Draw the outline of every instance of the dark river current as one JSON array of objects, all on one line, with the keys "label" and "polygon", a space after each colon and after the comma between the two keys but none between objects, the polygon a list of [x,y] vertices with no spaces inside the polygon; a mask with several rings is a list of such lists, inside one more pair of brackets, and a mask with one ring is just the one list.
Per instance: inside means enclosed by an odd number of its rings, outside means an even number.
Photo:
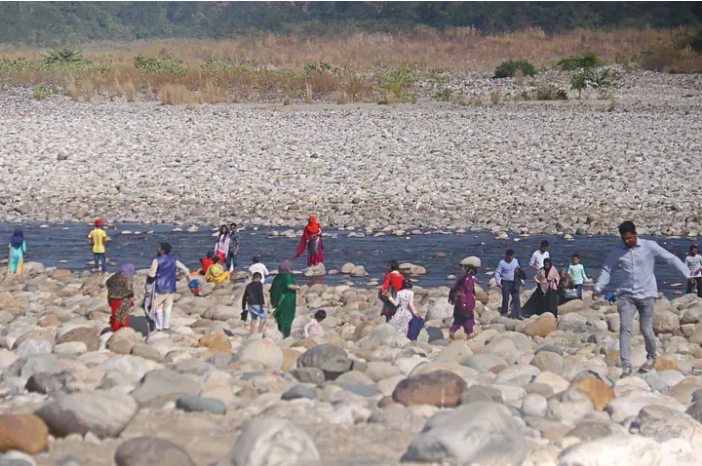
[{"label": "dark river current", "polygon": [[[494,270],[507,248],[513,248],[521,264],[526,270],[531,254],[544,239],[549,241],[551,258],[559,269],[569,264],[573,253],[578,253],[588,275],[596,278],[610,248],[620,240],[612,236],[576,236],[574,241],[567,241],[559,236],[533,236],[525,238],[498,240],[489,232],[471,232],[461,235],[436,233],[420,235],[348,238],[349,231],[325,230],[325,233],[338,234],[336,238],[324,237],[324,253],[326,269],[339,269],[348,262],[364,266],[371,276],[363,279],[353,279],[340,275],[308,279],[298,276],[298,281],[304,283],[321,283],[333,285],[351,281],[358,285],[366,285],[371,277],[381,279],[385,271],[387,261],[392,259],[424,266],[428,273],[418,278],[417,286],[430,287],[449,285],[448,275],[460,273],[459,263],[462,258],[473,255],[481,257],[483,266],[479,274],[479,281],[486,282],[491,278],[485,273]],[[107,245],[107,257],[118,264],[132,262],[138,269],[148,267],[161,241],[169,242],[173,248],[173,255],[193,270],[199,268],[199,260],[214,248],[213,228],[202,228],[198,233],[186,233],[187,226],[180,226],[183,232],[173,232],[174,226],[122,225],[106,231],[114,239]],[[39,261],[46,265],[75,270],[87,270],[93,268],[86,263],[92,260],[92,250],[85,240],[92,227],[79,224],[53,225],[43,229],[39,224],[22,225],[28,248],[26,261]],[[261,227],[256,230],[248,226],[241,234],[241,242],[238,260],[240,268],[250,266],[252,256],[259,255],[270,271],[276,269],[280,260],[294,258],[300,238],[267,237],[264,233],[274,230],[281,232],[289,229]],[[671,297],[675,291],[685,291],[685,279],[665,264],[657,264],[656,271],[659,289]],[[675,240],[657,237],[653,239],[682,259],[694,241],[686,238]],[[8,242],[16,225],[0,224],[0,236]],[[305,255],[293,262],[294,270],[303,270],[307,265]],[[144,233],[137,235],[121,235],[126,230]],[[616,286],[617,278],[616,274],[609,288]],[[445,258],[435,258],[436,253],[445,253]]]}]

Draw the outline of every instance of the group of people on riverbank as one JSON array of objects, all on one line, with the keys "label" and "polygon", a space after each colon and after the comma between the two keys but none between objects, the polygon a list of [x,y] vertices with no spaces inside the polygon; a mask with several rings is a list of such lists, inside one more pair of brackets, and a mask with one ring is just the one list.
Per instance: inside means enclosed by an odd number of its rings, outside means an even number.
[{"label": "group of people on riverbank", "polygon": [[[649,360],[639,369],[644,372],[653,369],[657,355],[652,327],[654,306],[658,293],[654,272],[655,260],[660,260],[677,270],[688,280],[687,292],[702,296],[702,258],[696,245],[692,245],[684,262],[652,240],[639,239],[634,223],[627,221],[619,226],[621,243],[612,249],[594,286],[593,299],[599,300],[613,273],[620,269],[621,279],[615,297],[621,319],[620,332],[621,362],[625,376],[631,374],[631,334],[634,316],[638,312]],[[495,271],[494,282],[502,291],[501,314],[520,319],[530,315],[549,312],[558,317],[558,305],[569,299],[582,299],[584,286],[592,285],[578,254],[574,254],[568,269],[559,272],[553,264],[548,242],[544,241],[531,257],[529,265],[535,273],[533,280],[538,286],[522,308],[518,293],[525,284],[526,275],[512,249],[508,250]],[[263,333],[267,315],[262,283],[271,281],[270,306],[279,329],[285,338],[289,336],[295,315],[297,287],[292,271],[292,265],[287,259],[280,263],[274,279],[270,279],[267,268],[255,257],[250,268],[252,279],[246,287],[242,302],[242,319],[251,318],[251,333]],[[161,243],[148,271],[144,307],[150,330],[169,330],[178,269],[190,278],[190,269],[171,256],[171,244]],[[412,281],[401,273],[398,261],[391,261],[379,295],[383,305],[381,313],[396,330],[412,339],[416,339],[424,323],[415,305]],[[449,301],[453,306],[453,320],[448,333],[453,338],[461,329],[467,336],[473,332],[476,301],[487,303],[487,293],[476,292],[477,265],[471,264],[463,265],[463,273],[450,288]],[[207,280],[218,283],[236,273],[240,239],[235,223],[220,229],[214,251],[203,261],[203,272]],[[113,332],[129,325],[129,314],[134,304],[133,277],[135,267],[131,264],[124,264],[119,271],[107,280],[108,302],[112,312],[110,321]],[[309,218],[295,258],[308,251],[308,265],[315,266],[323,261],[321,229],[314,216]],[[103,272],[107,269],[106,243],[111,240],[98,219],[86,240],[93,248],[96,271]],[[27,246],[22,230],[18,228],[9,241],[8,274],[21,274]],[[319,309],[304,330],[306,336],[323,334],[321,324],[327,313]]]}]

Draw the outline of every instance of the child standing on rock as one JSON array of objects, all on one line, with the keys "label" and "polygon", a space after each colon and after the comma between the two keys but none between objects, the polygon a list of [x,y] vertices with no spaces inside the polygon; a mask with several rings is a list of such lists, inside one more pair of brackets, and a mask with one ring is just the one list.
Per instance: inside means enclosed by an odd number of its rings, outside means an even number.
[{"label": "child standing on rock", "polygon": [[103,273],[107,271],[106,250],[105,242],[112,240],[103,229],[104,223],[100,218],[94,221],[94,229],[91,231],[86,240],[88,244],[92,244],[94,256],[94,271]]},{"label": "child standing on rock", "polygon": [[242,311],[248,311],[251,318],[250,336],[254,335],[256,327],[256,321],[259,320],[258,333],[262,334],[266,321],[265,299],[263,292],[262,276],[260,272],[255,272],[252,278],[252,282],[247,285],[242,300]]},{"label": "child standing on rock", "polygon": [[590,281],[585,272],[583,266],[580,262],[579,254],[574,254],[572,257],[572,263],[568,269],[568,276],[572,281],[576,288],[577,292],[577,298],[582,300],[582,292],[584,284],[585,283]]}]

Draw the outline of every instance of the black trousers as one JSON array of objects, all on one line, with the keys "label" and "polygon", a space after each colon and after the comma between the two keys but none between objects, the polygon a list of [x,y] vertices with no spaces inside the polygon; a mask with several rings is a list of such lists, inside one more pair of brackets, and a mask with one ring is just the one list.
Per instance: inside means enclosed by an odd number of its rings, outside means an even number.
[{"label": "black trousers", "polygon": [[687,294],[693,293],[692,292],[696,285],[696,288],[698,297],[702,297],[702,277],[694,277],[695,279],[696,284],[690,281],[688,281],[687,286]]}]

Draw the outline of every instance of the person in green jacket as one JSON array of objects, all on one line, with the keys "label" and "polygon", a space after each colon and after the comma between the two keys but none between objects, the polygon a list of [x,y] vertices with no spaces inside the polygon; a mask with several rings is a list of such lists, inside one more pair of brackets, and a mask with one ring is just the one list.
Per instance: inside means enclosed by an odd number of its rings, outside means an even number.
[{"label": "person in green jacket", "polygon": [[290,335],[292,323],[295,317],[296,303],[297,298],[296,294],[298,287],[295,282],[292,272],[292,264],[286,260],[279,263],[278,273],[272,283],[270,292],[271,300],[271,305],[275,310],[273,314],[279,328],[285,339]]}]

